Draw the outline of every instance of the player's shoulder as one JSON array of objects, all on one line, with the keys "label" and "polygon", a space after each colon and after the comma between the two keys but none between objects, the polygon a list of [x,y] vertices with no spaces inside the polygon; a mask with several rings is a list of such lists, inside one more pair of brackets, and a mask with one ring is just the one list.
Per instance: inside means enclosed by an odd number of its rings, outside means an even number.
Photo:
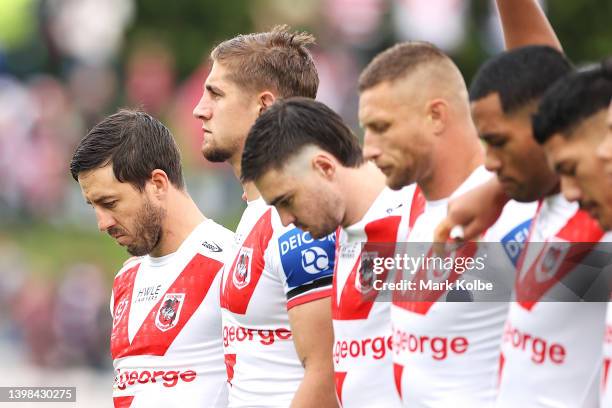
[{"label": "player's shoulder", "polygon": [[123,264],[116,274],[115,279],[119,278],[122,275],[128,271],[133,269],[133,268],[137,267],[142,263],[145,256],[133,256],[125,260]]},{"label": "player's shoulder", "polygon": [[193,250],[198,253],[212,259],[223,261],[226,259],[226,254],[230,252],[232,248],[234,237],[234,233],[225,227],[217,223],[211,219],[207,219],[195,230],[190,240]]},{"label": "player's shoulder", "polygon": [[519,236],[521,242],[526,240],[531,223],[537,211],[538,203],[534,202],[522,203],[511,199],[504,207],[499,217],[496,221],[486,233],[486,240],[496,242],[517,241]]}]

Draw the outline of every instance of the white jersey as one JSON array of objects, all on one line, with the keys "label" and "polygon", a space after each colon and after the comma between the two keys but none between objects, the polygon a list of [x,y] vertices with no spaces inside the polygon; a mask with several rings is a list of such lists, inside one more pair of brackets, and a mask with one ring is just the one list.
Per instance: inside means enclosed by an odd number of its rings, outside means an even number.
[{"label": "white jersey", "polygon": [[601,408],[612,408],[612,382],[610,379],[610,374],[612,359],[612,303],[608,303],[606,319],[606,330],[604,338],[603,357],[601,388]]},{"label": "white jersey", "polygon": [[223,276],[221,299],[223,322],[223,343],[230,387],[229,407],[288,407],[304,375],[304,371],[295,349],[289,323],[288,310],[295,306],[326,297],[331,296],[335,238],[334,234],[319,240],[313,240],[310,234],[293,227],[283,227],[275,209],[267,205],[262,198],[249,203],[237,228],[234,245],[233,261],[227,263]]},{"label": "white jersey", "polygon": [[[489,407],[495,402],[500,345],[503,326],[507,313],[508,301],[478,301],[472,291],[465,290],[460,287],[450,290],[446,287],[431,288],[420,286],[421,282],[460,282],[458,269],[434,270],[421,267],[414,275],[415,288],[394,298],[392,309],[393,341],[393,354],[396,385],[405,407]],[[430,253],[434,229],[447,214],[448,199],[426,202],[421,194],[421,199],[413,198],[410,214],[409,248],[423,247],[424,253]],[[526,237],[526,232],[536,206],[511,202],[506,205],[498,222],[486,232],[483,241],[520,244]],[[453,198],[489,180],[492,174],[479,166],[449,198]],[[506,253],[498,246],[501,253],[494,257],[498,268],[513,272],[517,257]],[[471,253],[456,253],[457,257],[478,259],[478,245],[472,245],[465,249]],[[510,276],[508,288],[514,277]]]},{"label": "white jersey", "polygon": [[221,311],[219,307],[219,291],[225,253],[231,248],[233,233],[209,219],[199,224],[174,253],[158,258],[146,256],[135,259],[124,266],[114,279],[111,307],[113,322],[111,338],[111,352],[116,375],[113,388],[114,407],[128,408],[175,407],[225,407],[227,403],[227,388],[221,336]]},{"label": "white jersey", "polygon": [[516,277],[515,292],[516,301],[512,302],[503,336],[498,407],[598,407],[602,353],[605,325],[606,302],[552,302],[551,294],[567,292],[567,286],[562,284],[563,280],[587,273],[586,269],[573,266],[587,255],[574,253],[567,249],[567,242],[597,243],[605,236],[595,220],[578,208],[578,204],[566,201],[560,193],[543,200],[532,225],[529,239],[523,252]]},{"label": "white jersey", "polygon": [[[336,263],[334,274],[332,305],[334,333],[335,338],[333,355],[335,372],[337,397],[342,407],[379,407],[390,408],[402,406],[394,387],[391,345],[390,302],[379,299],[375,301],[379,292],[374,289],[374,275],[372,269],[362,268],[363,254],[371,254],[371,251],[377,249],[373,243],[383,243],[379,251],[390,251],[389,255],[393,255],[401,219],[401,212],[409,201],[415,187],[411,185],[397,192],[386,188],[382,191],[360,221],[338,232]],[[377,256],[385,255],[377,251]]]}]

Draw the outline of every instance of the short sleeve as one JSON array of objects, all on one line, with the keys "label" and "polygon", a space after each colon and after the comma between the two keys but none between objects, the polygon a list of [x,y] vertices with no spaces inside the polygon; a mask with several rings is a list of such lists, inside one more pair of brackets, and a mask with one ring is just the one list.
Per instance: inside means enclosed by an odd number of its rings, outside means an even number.
[{"label": "short sleeve", "polygon": [[326,297],[331,296],[332,280],[335,256],[335,232],[321,239],[313,239],[310,234],[294,227],[283,230],[277,237],[274,248],[278,272],[284,284],[285,293],[287,298],[287,310],[295,306]]}]

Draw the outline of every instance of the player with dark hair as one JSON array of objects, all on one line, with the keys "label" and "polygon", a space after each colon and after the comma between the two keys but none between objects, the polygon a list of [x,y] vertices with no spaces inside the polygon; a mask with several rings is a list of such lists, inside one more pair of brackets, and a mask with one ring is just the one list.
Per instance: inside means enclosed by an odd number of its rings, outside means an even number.
[{"label": "player with dark hair", "polygon": [[[516,302],[511,305],[502,345],[503,360],[498,401],[498,406],[530,405],[543,398],[561,403],[571,402],[570,406],[584,406],[598,398],[596,382],[600,367],[602,334],[604,330],[605,303],[548,302],[544,300],[567,288],[565,281],[585,274],[580,268],[561,268],[564,259],[559,257],[556,271],[547,275],[551,280],[536,278],[538,265],[537,260],[557,249],[560,241],[583,242],[598,242],[604,234],[591,219],[574,204],[567,202],[559,191],[559,177],[548,165],[544,149],[537,144],[531,124],[531,118],[552,85],[572,71],[571,65],[559,51],[547,47],[533,46],[513,50],[493,58],[483,65],[473,80],[471,88],[472,112],[480,136],[487,146],[487,168],[496,172],[499,185],[507,197],[523,201],[540,200],[538,211],[530,229],[529,240],[518,269],[515,291]],[[557,346],[558,356],[548,355],[552,364],[547,364],[516,340],[528,337]],[[592,374],[578,378],[567,374],[578,371]],[[524,376],[525,371],[534,375]]]},{"label": "player with dark hair", "polygon": [[596,157],[597,146],[603,141],[606,132],[608,110],[612,96],[612,69],[604,64],[596,68],[576,72],[560,81],[546,93],[533,120],[534,134],[538,142],[544,146],[551,166],[560,176],[562,192],[569,201],[577,201],[583,209],[589,212],[607,230],[612,230],[612,191],[610,183],[603,175],[605,171],[603,162]]},{"label": "player with dark hair", "polygon": [[111,337],[111,352],[116,373],[113,393],[114,407],[224,407],[228,404],[221,334],[221,312],[219,308],[219,288],[223,266],[223,252],[231,247],[232,233],[204,216],[190,197],[184,184],[179,151],[169,130],[161,123],[142,111],[121,110],[98,123],[78,144],[70,164],[70,171],[81,187],[84,197],[94,209],[100,231],[107,233],[136,257],[129,260],[115,277],[111,302],[113,321]]},{"label": "player with dark hair", "polygon": [[284,224],[295,223],[315,237],[323,237],[339,228],[336,241],[337,254],[332,295],[332,311],[334,330],[334,344],[333,359],[335,368],[337,397],[343,407],[358,407],[373,406],[400,407],[400,401],[395,390],[391,354],[391,331],[389,315],[390,303],[376,300],[379,292],[373,289],[373,270],[364,265],[366,253],[372,256],[374,249],[369,243],[387,242],[392,244],[376,250],[380,256],[393,255],[401,219],[394,211],[402,208],[414,186],[398,191],[385,188],[385,177],[373,164],[364,161],[358,139],[343,122],[339,116],[324,104],[303,98],[291,98],[278,101],[259,117],[249,133],[242,158],[242,182],[254,182],[266,201],[275,206]]},{"label": "player with dark hair", "polygon": [[[252,183],[243,183],[247,205],[236,231],[233,257],[223,275],[221,299],[225,356],[230,387],[229,407],[328,407],[337,405],[334,391],[333,366],[330,358],[333,344],[330,297],[334,258],[334,235],[317,239],[293,226],[283,227],[275,209],[266,204]],[[307,33],[290,32],[286,27],[276,27],[270,32],[241,35],[219,44],[211,53],[212,69],[204,85],[203,95],[194,110],[194,116],[203,122],[202,154],[210,161],[228,161],[237,178],[241,177],[241,158],[248,131],[259,115],[274,103],[277,98],[296,96],[315,98],[318,85],[317,71],[307,48],[315,39]]]}]

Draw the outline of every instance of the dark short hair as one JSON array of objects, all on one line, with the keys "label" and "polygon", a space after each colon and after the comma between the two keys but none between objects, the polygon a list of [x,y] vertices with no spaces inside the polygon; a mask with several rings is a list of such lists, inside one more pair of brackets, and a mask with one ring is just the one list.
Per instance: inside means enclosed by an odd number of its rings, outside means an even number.
[{"label": "dark short hair", "polygon": [[169,129],[158,120],[143,111],[123,109],[107,117],[93,127],[77,146],[70,162],[70,171],[74,179],[78,181],[78,175],[82,172],[99,168],[112,164],[114,174],[118,181],[127,182],[142,191],[153,170],[158,169],[165,171],[171,183],[179,189],[184,189],[184,183],[179,150]]},{"label": "dark short hair", "polygon": [[241,163],[241,178],[243,182],[257,180],[266,172],[272,169],[281,169],[292,156],[296,154],[304,147],[310,145],[317,146],[330,153],[343,165],[347,167],[357,167],[363,163],[362,151],[358,139],[342,120],[340,116],[324,104],[307,98],[296,97],[277,101],[260,116],[250,130],[246,140]]},{"label": "dark short hair", "polygon": [[258,92],[267,88],[276,91],[279,97],[301,96],[312,98],[316,97],[319,82],[318,75],[313,59],[307,47],[315,43],[315,38],[310,34],[303,32],[290,32],[287,25],[276,26],[270,31],[236,36],[217,45],[211,53],[212,60],[221,63],[230,70],[229,78],[240,86]]},{"label": "dark short hair", "polygon": [[452,63],[452,60],[442,51],[434,45],[427,42],[411,41],[398,44],[378,54],[367,66],[362,72],[359,78],[358,84],[360,92],[367,90],[383,82],[389,81],[392,82],[406,76],[424,64],[439,61],[446,61]]},{"label": "dark short hair", "polygon": [[543,144],[556,133],[561,133],[565,135],[589,117],[608,107],[612,98],[612,58],[609,58],[596,67],[572,73],[556,82],[545,94],[541,101],[537,112],[532,119],[534,135],[539,144]]},{"label": "dark short hair", "polygon": [[549,46],[533,45],[504,52],[490,59],[481,66],[471,83],[469,90],[470,101],[476,101],[496,92],[499,96],[503,112],[508,114],[520,109],[528,104],[541,98],[549,87],[553,85],[557,80],[571,72],[572,66],[568,59],[559,51]]}]

